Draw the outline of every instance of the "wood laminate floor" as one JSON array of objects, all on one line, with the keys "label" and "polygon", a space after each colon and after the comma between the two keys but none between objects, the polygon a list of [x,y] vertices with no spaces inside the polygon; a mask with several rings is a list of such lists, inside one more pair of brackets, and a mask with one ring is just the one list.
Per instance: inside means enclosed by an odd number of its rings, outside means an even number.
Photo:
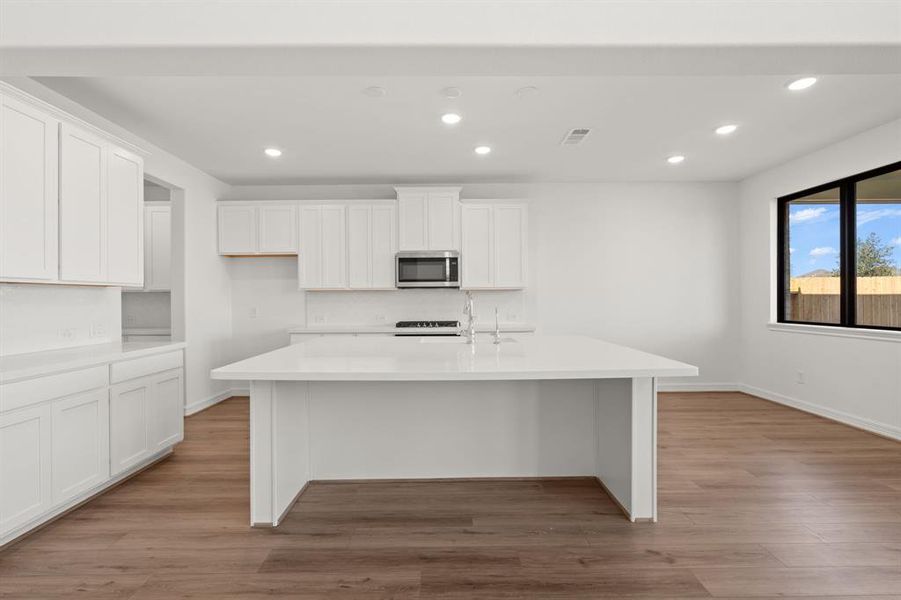
[{"label": "wood laminate floor", "polygon": [[0,597],[7,598],[408,598],[702,598],[831,597],[901,598],[901,444],[738,393],[661,394],[659,425],[659,524],[629,524],[593,480],[370,483],[322,483],[311,486],[279,529],[248,528],[248,406],[246,398],[233,398],[187,420],[186,439],[174,456],[0,553]]}]

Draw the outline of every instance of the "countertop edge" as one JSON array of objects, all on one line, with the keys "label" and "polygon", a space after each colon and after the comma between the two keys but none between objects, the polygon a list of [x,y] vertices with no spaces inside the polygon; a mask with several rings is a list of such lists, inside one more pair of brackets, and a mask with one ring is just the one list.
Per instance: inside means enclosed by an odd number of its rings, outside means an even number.
[{"label": "countertop edge", "polygon": [[699,372],[697,368],[653,369],[615,370],[603,372],[593,371],[569,372],[565,371],[541,371],[490,373],[467,372],[459,373],[437,372],[409,373],[332,373],[326,372],[310,373],[282,372],[254,373],[247,371],[229,373],[215,369],[211,371],[211,378],[217,380],[300,381],[343,382],[414,381],[422,382],[439,381],[499,381],[544,380],[601,379],[626,379],[650,377],[689,377],[698,376]]},{"label": "countertop edge", "polygon": [[[396,333],[417,334],[459,333],[465,331],[465,328],[400,328],[389,325],[382,326],[372,325],[337,325],[333,326],[297,326],[287,329],[287,334],[392,334]],[[527,333],[536,331],[536,326],[528,323],[506,323],[500,325],[500,332],[505,333]],[[477,325],[475,329],[480,333],[490,332],[494,331],[494,327],[490,325]]]},{"label": "countertop edge", "polygon": [[[186,348],[186,342],[180,341],[158,342],[158,345],[148,348],[140,348],[124,351],[102,351],[95,355],[74,358],[44,365],[39,365],[10,370],[6,372],[0,373],[0,385],[50,375],[96,366],[124,361]],[[91,345],[87,345],[47,352],[56,352],[78,348],[88,350]],[[31,353],[37,358],[42,352]]]}]

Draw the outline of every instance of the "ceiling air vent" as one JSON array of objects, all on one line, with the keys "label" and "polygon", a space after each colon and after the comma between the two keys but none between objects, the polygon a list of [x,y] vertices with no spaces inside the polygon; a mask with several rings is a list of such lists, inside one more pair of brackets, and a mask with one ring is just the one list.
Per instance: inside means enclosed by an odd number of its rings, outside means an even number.
[{"label": "ceiling air vent", "polygon": [[569,131],[562,141],[560,145],[575,145],[580,143],[587,137],[590,132],[590,129],[584,128],[577,128]]}]

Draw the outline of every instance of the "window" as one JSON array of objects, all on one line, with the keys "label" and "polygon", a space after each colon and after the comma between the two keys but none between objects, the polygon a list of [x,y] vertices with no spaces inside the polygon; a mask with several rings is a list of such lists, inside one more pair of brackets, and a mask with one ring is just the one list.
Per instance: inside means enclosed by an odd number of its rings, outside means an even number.
[{"label": "window", "polygon": [[891,165],[784,197],[779,199],[778,228],[778,281],[779,285],[778,322],[884,329],[901,329],[901,162]]}]

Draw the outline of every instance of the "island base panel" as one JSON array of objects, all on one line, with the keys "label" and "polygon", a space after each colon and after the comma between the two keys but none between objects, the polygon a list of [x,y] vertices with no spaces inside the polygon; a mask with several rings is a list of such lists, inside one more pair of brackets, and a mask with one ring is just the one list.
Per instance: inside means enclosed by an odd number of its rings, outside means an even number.
[{"label": "island base panel", "polygon": [[252,381],[251,387],[251,525],[276,527],[311,480],[596,476],[631,520],[656,520],[656,392],[653,378],[634,379],[430,382],[330,382]]}]

